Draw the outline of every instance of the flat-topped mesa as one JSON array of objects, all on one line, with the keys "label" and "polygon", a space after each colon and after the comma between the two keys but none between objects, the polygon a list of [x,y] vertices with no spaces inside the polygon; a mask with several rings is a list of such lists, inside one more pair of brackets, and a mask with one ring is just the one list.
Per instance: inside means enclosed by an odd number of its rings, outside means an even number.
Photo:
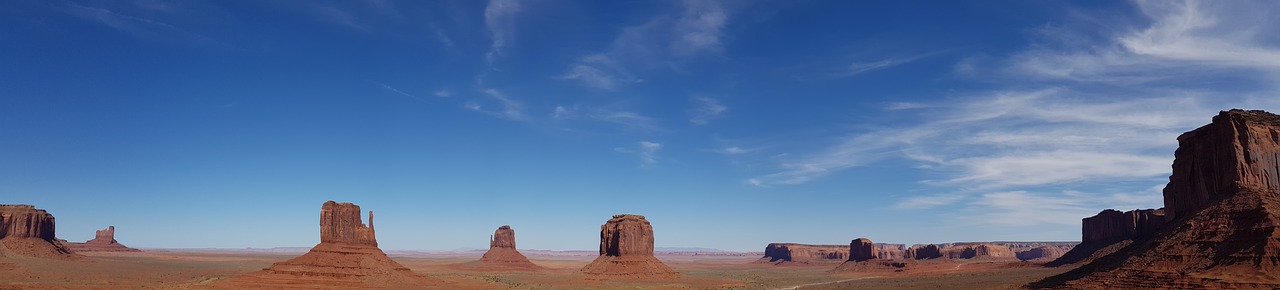
[{"label": "flat-topped mesa", "polygon": [[1165,221],[1164,210],[1160,209],[1134,210],[1126,212],[1122,212],[1115,210],[1107,209],[1094,216],[1082,219],[1082,243],[1110,243],[1123,240],[1149,236],[1154,233]]},{"label": "flat-topped mesa", "polygon": [[369,211],[369,223],[367,227],[361,220],[361,210],[359,206],[351,203],[339,203],[332,201],[326,201],[322,207],[320,217],[320,234],[322,243],[341,243],[377,246],[373,225],[373,212]]},{"label": "flat-topped mesa", "polygon": [[654,240],[653,229],[649,221],[640,215],[621,214],[615,215],[601,227],[599,256],[589,264],[580,270],[594,278],[653,279],[665,279],[678,278],[679,274],[654,257]]},{"label": "flat-topped mesa", "polygon": [[515,244],[514,231],[509,225],[503,225],[496,230],[493,236],[491,236],[490,247],[491,249],[496,248],[505,248],[514,249],[516,248]]},{"label": "flat-topped mesa", "polygon": [[1172,175],[1163,192],[1167,219],[1171,220],[1190,216],[1210,205],[1213,201],[1234,195],[1242,190],[1280,191],[1280,116],[1259,110],[1232,110],[1222,112],[1213,118],[1211,123],[1178,136],[1179,147],[1175,152]]},{"label": "flat-topped mesa", "polygon": [[87,243],[104,243],[108,244],[117,242],[114,238],[115,229],[114,226],[108,226],[108,228],[103,230],[99,230],[95,231],[95,238],[86,242]]},{"label": "flat-topped mesa", "polygon": [[852,240],[850,244],[850,252],[848,261],[863,261],[877,258],[877,246],[870,240],[866,238],[857,238],[859,239]]},{"label": "flat-topped mesa", "polygon": [[1068,251],[1062,248],[1050,246],[1044,246],[1016,252],[1016,255],[1019,260],[1027,261],[1036,260],[1049,260],[1056,259],[1063,256]]},{"label": "flat-topped mesa", "polygon": [[969,244],[958,244],[948,247],[942,249],[942,256],[952,259],[996,259],[1007,258],[1011,259],[1016,258],[1016,253],[1008,247],[997,245],[984,243],[974,244]]},{"label": "flat-topped mesa", "polygon": [[55,238],[55,220],[53,215],[42,209],[38,209],[31,205],[20,205],[0,205],[0,257],[9,256],[25,256],[45,258],[73,258],[78,256],[72,254],[61,241]]},{"label": "flat-topped mesa", "polygon": [[772,263],[781,265],[785,263],[810,263],[829,262],[836,263],[848,260],[849,256],[849,245],[818,245],[791,243],[771,243],[767,245],[762,258],[756,261],[758,263]]},{"label": "flat-topped mesa", "polygon": [[55,226],[54,217],[46,211],[42,209],[37,209],[31,205],[19,205],[0,205],[0,239],[7,238],[36,238],[49,241],[55,240]]}]

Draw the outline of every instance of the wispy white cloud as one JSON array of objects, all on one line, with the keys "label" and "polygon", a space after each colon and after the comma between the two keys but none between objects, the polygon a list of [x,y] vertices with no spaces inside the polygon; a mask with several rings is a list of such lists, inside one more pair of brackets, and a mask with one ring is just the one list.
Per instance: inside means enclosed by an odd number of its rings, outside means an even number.
[{"label": "wispy white cloud", "polygon": [[636,77],[637,71],[642,72],[654,69],[669,69],[673,71],[680,72],[678,63],[696,56],[719,53],[723,48],[723,30],[730,18],[730,12],[723,6],[724,2],[700,0],[687,0],[683,1],[678,14],[657,16],[641,24],[625,27],[611,43],[609,47],[600,52],[589,54],[568,65],[566,72],[558,77],[559,79],[576,81],[587,87],[608,90],[615,90],[625,85],[644,82],[642,78]]},{"label": "wispy white cloud", "polygon": [[696,96],[693,99],[696,104],[690,113],[692,115],[690,122],[696,125],[705,125],[714,119],[721,118],[728,108],[720,103],[719,101],[713,98],[704,96]]},{"label": "wispy white cloud", "polygon": [[729,155],[734,155],[745,154],[750,153],[756,151],[755,149],[751,149],[734,146],[725,147],[715,151],[718,153]]},{"label": "wispy white cloud", "polygon": [[521,5],[520,1],[514,0],[490,0],[484,12],[484,17],[486,25],[490,32],[492,40],[491,48],[486,55],[486,60],[492,65],[503,52],[508,43],[513,36],[515,17],[521,9]]},{"label": "wispy white cloud", "polygon": [[717,52],[721,50],[722,31],[728,19],[727,14],[719,1],[701,0],[685,0],[684,4],[685,8],[680,18],[675,21],[673,31],[675,38],[671,45],[671,50],[678,55],[691,55],[703,52]]},{"label": "wispy white cloud", "polygon": [[[84,6],[68,2],[62,9],[64,13],[101,25],[117,30],[143,40],[152,41],[170,41],[177,39],[199,46],[229,46],[224,43],[202,34],[193,32],[157,19],[125,14],[108,8]],[[160,9],[164,7],[143,6],[144,9]],[[171,9],[165,9],[157,13],[171,13]]]},{"label": "wispy white cloud", "polygon": [[497,108],[493,109],[483,106],[479,100],[473,100],[464,104],[464,108],[490,115],[516,121],[530,121],[525,114],[523,105],[519,102],[507,96],[498,90],[490,88],[486,88],[481,90],[483,94],[495,104]]},{"label": "wispy white cloud", "polygon": [[630,148],[620,147],[614,148],[615,151],[627,154],[634,154],[640,158],[641,164],[644,167],[653,166],[659,162],[659,158],[656,153],[664,147],[661,143],[646,141],[639,141],[634,149]]},{"label": "wispy white cloud", "polygon": [[383,84],[379,84],[380,87],[385,90],[394,94],[406,97],[413,99],[418,99],[418,97],[403,91],[390,86],[391,85]]},{"label": "wispy white cloud", "polygon": [[449,97],[453,94],[447,89],[441,89],[434,92],[433,93],[434,96],[439,97]]},{"label": "wispy white cloud", "polygon": [[613,124],[629,130],[634,130],[642,132],[649,132],[664,131],[657,119],[638,113],[630,111],[618,110],[600,107],[589,107],[573,106],[569,107],[561,106],[556,106],[552,112],[552,119],[569,120],[587,120],[603,122]]}]

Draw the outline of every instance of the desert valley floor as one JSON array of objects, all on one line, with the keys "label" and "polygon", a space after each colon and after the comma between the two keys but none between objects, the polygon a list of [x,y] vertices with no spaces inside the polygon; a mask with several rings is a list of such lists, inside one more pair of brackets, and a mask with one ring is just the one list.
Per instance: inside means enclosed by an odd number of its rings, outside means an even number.
[{"label": "desert valley floor", "polygon": [[[438,285],[422,285],[423,289],[760,289],[940,289],[1016,289],[1030,282],[1066,271],[1069,267],[1047,268],[1033,262],[1009,261],[977,261],[961,260],[926,263],[909,271],[868,273],[828,273],[837,263],[779,265],[755,263],[759,256],[658,256],[661,260],[684,276],[678,279],[644,281],[587,279],[578,270],[593,260],[596,255],[529,255],[530,260],[546,269],[534,272],[507,271],[499,272],[468,270],[464,264],[479,259],[479,253],[461,254],[393,253],[393,259],[416,272],[441,281]],[[0,263],[0,289],[201,289],[213,287],[232,277],[259,270],[277,262],[297,256],[303,252],[280,253],[218,251],[192,251],[149,250],[142,252],[88,253],[81,262],[32,258],[16,263]]]}]

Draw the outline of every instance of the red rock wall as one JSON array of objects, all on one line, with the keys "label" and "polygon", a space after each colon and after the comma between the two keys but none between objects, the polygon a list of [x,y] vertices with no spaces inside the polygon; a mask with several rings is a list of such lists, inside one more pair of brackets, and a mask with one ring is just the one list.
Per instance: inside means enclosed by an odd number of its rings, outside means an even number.
[{"label": "red rock wall", "polygon": [[1017,252],[1016,255],[1019,260],[1047,260],[1056,259],[1063,256],[1068,251],[1059,247],[1044,246],[1046,247],[1039,247]]},{"label": "red rock wall", "polygon": [[359,206],[351,203],[337,203],[333,201],[328,201],[322,205],[320,220],[321,243],[342,243],[377,246],[374,233],[373,222],[373,213],[369,211],[369,226],[364,225],[361,220],[361,211]]},{"label": "red rock wall", "polygon": [[87,243],[94,243],[107,244],[116,243],[116,240],[114,238],[114,226],[109,226],[107,229],[95,231],[95,238],[86,242]]},{"label": "red rock wall", "polygon": [[514,249],[516,248],[515,244],[514,231],[509,225],[503,225],[497,229],[491,239],[491,243],[490,248],[505,248]]},{"label": "red rock wall", "polygon": [[1213,118],[1212,123],[1178,136],[1179,146],[1175,153],[1172,176],[1164,191],[1164,199],[1167,218],[1171,220],[1189,216],[1203,209],[1217,199],[1232,195],[1245,188],[1266,191],[1280,190],[1280,117],[1261,111],[1230,110],[1222,112]]},{"label": "red rock wall", "polygon": [[54,217],[46,211],[30,205],[0,205],[0,239],[12,237],[17,238],[37,238],[49,241],[54,241],[55,237],[55,224]]},{"label": "red rock wall", "polygon": [[907,259],[914,259],[918,260],[938,258],[942,257],[942,252],[940,247],[935,244],[929,244],[927,245],[914,245],[906,250],[904,252],[903,257]]},{"label": "red rock wall", "polygon": [[601,227],[601,233],[600,256],[643,256],[654,257],[654,239],[652,226],[642,215],[636,215],[623,214],[615,215]]},{"label": "red rock wall", "polygon": [[788,243],[771,243],[766,247],[763,259],[767,259],[772,262],[785,261],[802,262],[819,261],[826,260],[841,261],[848,260],[849,256],[849,246],[843,245],[815,245]]},{"label": "red rock wall", "polygon": [[1082,243],[1112,243],[1117,241],[1149,236],[1154,233],[1165,222],[1164,209],[1154,210],[1150,209],[1144,210],[1134,210],[1126,212],[1122,212],[1115,210],[1107,209],[1092,217],[1082,219]]}]

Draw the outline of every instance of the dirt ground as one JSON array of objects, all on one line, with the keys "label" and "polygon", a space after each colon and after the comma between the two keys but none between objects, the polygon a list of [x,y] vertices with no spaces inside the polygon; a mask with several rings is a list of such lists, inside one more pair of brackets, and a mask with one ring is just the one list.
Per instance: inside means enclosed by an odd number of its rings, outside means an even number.
[{"label": "dirt ground", "polygon": [[[479,272],[460,265],[480,258],[467,256],[393,255],[393,259],[418,273],[471,289],[815,289],[959,289],[963,288],[982,289],[1018,288],[1028,282],[1069,270],[1065,268],[1044,268],[1032,263],[1012,261],[943,261],[914,264],[905,271],[883,270],[864,272],[828,272],[839,263],[789,266],[750,263],[759,257],[659,256],[661,260],[683,276],[674,280],[633,281],[629,280],[593,280],[578,273],[578,269],[589,263],[594,257],[586,256],[529,256],[530,260],[548,269],[534,272]],[[92,253],[85,259],[70,261],[29,258],[0,258],[0,289],[200,289],[217,284],[231,277],[255,271],[299,255],[299,253],[261,253],[149,251],[138,253]]]}]

